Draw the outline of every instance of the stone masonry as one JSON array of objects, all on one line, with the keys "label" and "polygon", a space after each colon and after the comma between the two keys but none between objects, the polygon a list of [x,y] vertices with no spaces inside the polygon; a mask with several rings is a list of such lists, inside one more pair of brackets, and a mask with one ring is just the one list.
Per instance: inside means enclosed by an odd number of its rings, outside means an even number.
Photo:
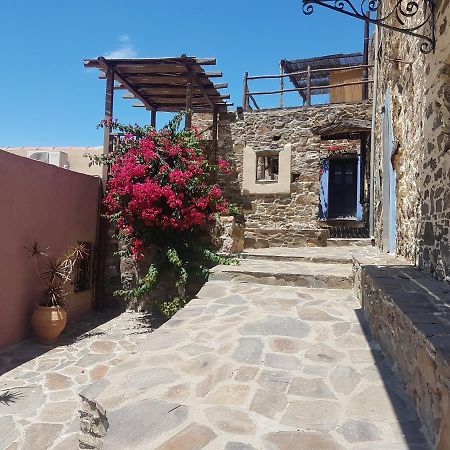
[{"label": "stone masonry", "polygon": [[[246,229],[319,229],[318,221],[319,195],[319,160],[327,154],[326,147],[335,141],[322,142],[319,135],[314,133],[313,129],[327,126],[341,119],[371,119],[371,102],[343,104],[329,104],[306,107],[249,111],[240,113],[232,112],[220,114],[219,127],[218,157],[226,159],[233,164],[233,172],[220,180],[228,197],[237,203],[243,205],[246,221]],[[244,148],[276,150],[282,148],[287,144],[291,144],[291,194],[282,194],[248,195],[242,192],[243,156]],[[196,115],[195,120],[201,131],[210,125],[211,117]]]},{"label": "stone masonry", "polygon": [[[384,29],[380,30],[379,48],[375,52],[379,55],[378,84],[376,95],[375,152],[375,207],[376,215],[375,230],[377,243],[381,248],[383,228],[381,216],[383,207],[382,194],[383,177],[382,168],[382,132],[381,125],[386,92],[390,89],[394,145],[397,149],[394,159],[397,188],[397,252],[429,272],[438,279],[450,280],[450,244],[449,240],[450,204],[450,15],[449,0],[436,0],[436,50],[426,55],[419,52],[420,39]],[[396,1],[390,0],[382,3],[386,11],[391,9]]]}]

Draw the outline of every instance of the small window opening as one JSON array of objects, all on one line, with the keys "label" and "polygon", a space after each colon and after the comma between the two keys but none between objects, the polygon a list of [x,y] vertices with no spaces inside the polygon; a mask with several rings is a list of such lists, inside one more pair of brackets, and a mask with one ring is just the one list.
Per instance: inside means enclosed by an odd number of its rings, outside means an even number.
[{"label": "small window opening", "polygon": [[257,166],[256,181],[277,181],[279,172],[279,159],[278,155],[273,155],[269,156],[257,156]]},{"label": "small window opening", "polygon": [[88,242],[78,242],[83,245],[86,253],[84,257],[77,261],[74,270],[74,292],[79,292],[87,290],[91,288],[92,278],[92,244]]}]

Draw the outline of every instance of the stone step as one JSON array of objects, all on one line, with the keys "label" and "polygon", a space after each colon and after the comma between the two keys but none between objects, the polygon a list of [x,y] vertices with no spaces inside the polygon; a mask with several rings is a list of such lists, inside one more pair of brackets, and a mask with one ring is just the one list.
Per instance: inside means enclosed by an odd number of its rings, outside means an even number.
[{"label": "stone step", "polygon": [[370,257],[378,255],[378,251],[373,247],[350,246],[338,247],[331,247],[275,247],[260,249],[247,249],[236,256],[242,260],[252,259],[278,261],[305,262],[319,263],[328,264],[332,263],[339,264],[352,264],[354,257]]},{"label": "stone step", "polygon": [[345,289],[351,288],[353,284],[353,279],[352,264],[318,263],[301,261],[297,262],[289,261],[276,261],[256,259],[242,259],[240,265],[222,265],[213,267],[209,280],[235,281],[288,286],[300,286],[314,288]]},{"label": "stone step", "polygon": [[308,262],[330,264],[330,263],[351,264],[353,260],[353,253],[351,247],[337,248],[330,249],[325,247],[319,247],[315,248],[307,247],[298,247],[294,248],[286,247],[273,247],[262,249],[247,249],[243,252],[237,255],[242,260],[249,260],[247,259],[258,260],[285,261],[292,262]]},{"label": "stone step", "polygon": [[371,238],[328,238],[325,244],[329,247],[336,247],[353,246],[357,246],[362,247],[369,246],[369,247],[373,245],[372,240]]}]

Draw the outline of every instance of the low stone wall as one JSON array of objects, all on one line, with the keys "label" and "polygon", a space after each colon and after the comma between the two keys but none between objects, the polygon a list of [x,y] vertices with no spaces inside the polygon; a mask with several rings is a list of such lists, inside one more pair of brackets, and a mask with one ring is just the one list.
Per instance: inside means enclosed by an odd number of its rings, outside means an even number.
[{"label": "low stone wall", "polygon": [[367,264],[363,261],[355,261],[355,286],[372,333],[386,355],[390,358],[406,387],[408,393],[414,402],[424,425],[424,431],[437,450],[450,449],[450,317],[448,310],[450,295],[445,284],[436,281],[420,270],[392,259],[390,263],[379,265]]},{"label": "low stone wall", "polygon": [[218,219],[217,228],[218,239],[220,244],[220,253],[235,254],[242,252],[244,248],[244,233],[245,225],[243,219],[239,220],[232,216],[223,216]]}]

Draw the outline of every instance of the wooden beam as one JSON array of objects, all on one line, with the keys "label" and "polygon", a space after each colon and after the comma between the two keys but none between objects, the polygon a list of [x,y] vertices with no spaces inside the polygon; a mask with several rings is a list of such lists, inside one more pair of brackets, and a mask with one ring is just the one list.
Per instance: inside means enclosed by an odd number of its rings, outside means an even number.
[{"label": "wooden beam", "polygon": [[186,108],[185,125],[185,129],[186,129],[190,130],[192,126],[192,116],[193,98],[192,94],[193,80],[192,72],[188,72],[188,82],[186,88]]},{"label": "wooden beam", "polygon": [[[283,108],[284,104],[284,97],[283,99],[284,93],[284,77],[282,76],[280,78],[280,91],[281,89],[280,98],[280,108]],[[284,67],[282,61],[280,63],[280,75],[285,75],[284,74]]]},{"label": "wooden beam", "polygon": [[[182,55],[187,71],[189,72],[190,78],[188,81],[188,86],[189,84],[191,89],[198,88],[202,93],[205,99],[210,105],[213,110],[214,108],[214,103],[211,99],[202,83],[200,81],[196,73],[192,68],[192,64],[189,61],[185,55]],[[192,97],[193,93],[192,90],[190,94],[191,96],[191,103],[192,101]]]},{"label": "wooden beam", "polygon": [[248,72],[246,72],[244,73],[243,84],[243,107],[244,111],[248,109],[249,105],[249,101],[248,94],[249,96],[248,87],[248,81],[247,83],[248,77]]},{"label": "wooden beam", "polygon": [[[146,87],[138,86],[133,85],[137,91],[138,91],[143,95],[164,95],[175,96],[177,95],[185,97],[186,86],[184,86],[153,85],[152,87]],[[216,89],[205,87],[206,92],[211,96],[226,95],[230,94],[220,94]],[[194,95],[203,95],[202,87],[194,86],[193,91]]]},{"label": "wooden beam", "polygon": [[307,71],[306,90],[306,106],[311,106],[311,68],[309,65]]},{"label": "wooden beam", "polygon": [[150,123],[153,128],[156,128],[156,117],[157,113],[156,110],[152,110],[151,113],[151,121]]},{"label": "wooden beam", "polygon": [[224,74],[220,71],[217,71],[213,72],[204,72],[204,74],[207,78],[222,77],[223,75]]},{"label": "wooden beam", "polygon": [[[114,84],[115,72],[114,68],[108,68],[107,73],[106,85],[105,94],[105,101],[104,120],[108,121],[112,120],[113,116],[113,110],[114,90],[113,88]],[[104,136],[103,151],[105,155],[111,152],[113,143],[111,136],[111,126],[104,125]],[[103,171],[102,178],[105,184],[107,180],[108,168],[104,166]]]},{"label": "wooden beam", "polygon": [[219,89],[228,88],[228,83],[224,82],[225,83],[217,83],[213,84],[214,89]]},{"label": "wooden beam", "polygon": [[[137,98],[145,104],[148,109],[152,110],[157,109],[155,106],[138,94],[128,82],[115,70],[114,72],[115,80],[119,81],[120,83],[128,89],[130,93],[134,94],[136,98]],[[104,67],[104,71],[109,69],[109,67],[105,58],[99,58],[99,62]]]},{"label": "wooden beam", "polygon": [[[372,79],[367,80],[363,80],[352,82],[341,83],[332,85],[316,86],[311,86],[311,90],[331,89],[334,88],[345,86],[362,84],[369,83],[373,83]],[[281,90],[275,90],[273,91],[265,91],[253,92],[249,92],[249,95],[258,95],[275,94],[279,94]],[[285,89],[284,92],[294,92],[298,91],[299,92],[306,91],[306,87],[302,88],[295,88]]]},{"label": "wooden beam", "polygon": [[[325,73],[337,71],[350,70],[360,68],[371,68],[375,66],[368,64],[366,65],[364,64],[362,65],[349,66],[332,68],[315,69],[311,69],[311,74],[318,73]],[[283,75],[279,74],[275,75],[261,75],[249,76],[247,80],[266,79],[294,76],[292,75],[307,75],[307,71],[299,71],[293,72],[283,74]]]}]

